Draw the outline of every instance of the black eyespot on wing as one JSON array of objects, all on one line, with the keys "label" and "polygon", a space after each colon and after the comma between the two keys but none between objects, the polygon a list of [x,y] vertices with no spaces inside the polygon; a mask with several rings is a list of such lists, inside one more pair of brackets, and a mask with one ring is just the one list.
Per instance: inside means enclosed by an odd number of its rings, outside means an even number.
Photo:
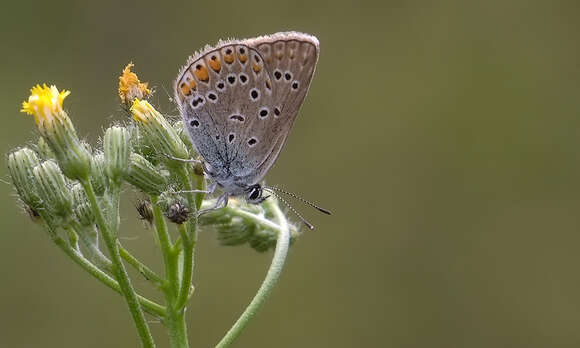
[{"label": "black eyespot on wing", "polygon": [[250,95],[250,96],[254,101],[258,99],[259,97],[259,91],[255,88],[251,90]]},{"label": "black eyespot on wing", "polygon": [[217,95],[213,93],[209,93],[207,97],[211,100],[213,101],[217,100]]},{"label": "black eyespot on wing", "polygon": [[282,73],[278,70],[277,69],[274,73],[274,75],[276,79],[277,80],[278,80],[282,77]]},{"label": "black eyespot on wing", "polygon": [[246,75],[242,73],[242,74],[239,75],[239,78],[243,85],[244,84],[246,83],[248,79],[247,75]]},{"label": "black eyespot on wing", "polygon": [[294,81],[292,84],[292,89],[296,90],[297,88],[298,90],[299,85],[298,81]]},{"label": "black eyespot on wing", "polygon": [[235,137],[235,134],[234,133],[230,133],[228,137],[228,140],[230,143],[234,141]]},{"label": "black eyespot on wing", "polygon": [[227,77],[228,82],[232,85],[235,83],[236,79],[237,78],[233,75]]},{"label": "black eyespot on wing", "polygon": [[263,118],[267,117],[269,112],[267,108],[263,108],[259,111],[259,115],[262,119]]},{"label": "black eyespot on wing", "polygon": [[231,115],[229,118],[232,120],[241,121],[239,122],[244,122],[245,118],[241,115],[240,115],[234,114],[236,115]]},{"label": "black eyespot on wing", "polygon": [[220,91],[224,89],[225,88],[225,84],[224,83],[220,81],[221,82],[218,82],[216,86],[219,91],[220,89]]},{"label": "black eyespot on wing", "polygon": [[292,76],[291,73],[287,72],[286,72],[284,76],[287,81],[291,80]]},{"label": "black eyespot on wing", "polygon": [[197,127],[195,128],[199,127],[200,124],[198,120],[191,120],[190,122],[190,126],[193,127]]},{"label": "black eyespot on wing", "polygon": [[248,145],[252,146],[256,144],[257,142],[258,141],[254,138],[250,138],[248,141]]},{"label": "black eyespot on wing", "polygon": [[280,111],[278,107],[277,106],[274,110],[274,114],[277,116],[279,116],[281,112]]}]

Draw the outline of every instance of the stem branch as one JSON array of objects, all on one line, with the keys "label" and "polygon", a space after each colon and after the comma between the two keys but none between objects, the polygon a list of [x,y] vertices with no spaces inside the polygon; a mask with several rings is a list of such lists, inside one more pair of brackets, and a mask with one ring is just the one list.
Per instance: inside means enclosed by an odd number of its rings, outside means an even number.
[{"label": "stem branch", "polygon": [[[109,252],[112,263],[112,272],[116,277],[122,293],[126,301],[134,321],[142,343],[143,347],[148,348],[154,348],[155,344],[150,331],[136,294],[125,268],[122,262],[116,235],[110,230],[110,226],[106,222],[96,197],[92,184],[88,179],[81,182],[89,200],[99,228]],[[118,221],[113,224],[117,226]],[[118,199],[118,192],[115,198]]]},{"label": "stem branch", "polygon": [[216,348],[221,348],[228,347],[240,334],[248,323],[254,316],[272,291],[279,278],[285,262],[290,242],[290,232],[288,224],[285,217],[277,205],[272,202],[268,201],[277,218],[280,227],[275,250],[271,265],[263,282],[255,296],[236,322],[216,346]]}]

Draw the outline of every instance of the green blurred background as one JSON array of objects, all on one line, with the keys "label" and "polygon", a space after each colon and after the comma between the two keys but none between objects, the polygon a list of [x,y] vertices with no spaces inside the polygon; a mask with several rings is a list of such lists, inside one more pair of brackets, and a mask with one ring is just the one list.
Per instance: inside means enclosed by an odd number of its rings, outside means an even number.
[{"label": "green blurred background", "polygon": [[[237,341],[235,347],[576,347],[580,345],[580,218],[580,137],[580,9],[577,1],[300,1],[280,2],[118,1],[56,2],[11,1],[3,4],[0,14],[0,109],[2,117],[0,148],[4,152],[36,138],[33,119],[18,112],[32,84],[47,82],[72,91],[65,104],[81,135],[94,143],[109,123],[124,120],[116,96],[117,77],[127,62],[133,61],[140,76],[156,87],[155,103],[166,113],[177,114],[167,96],[178,69],[193,51],[227,37],[248,37],[285,30],[298,30],[318,35],[322,52],[311,90],[286,146],[267,179],[321,203],[335,212],[331,218],[299,206],[318,228],[305,234],[292,248],[281,282],[257,317]],[[16,205],[10,185],[0,184],[0,309],[0,347],[138,347],[136,333],[122,299],[92,279],[66,258]],[[265,273],[272,253],[258,254],[248,247],[220,247],[211,231],[201,234],[195,279],[196,289],[188,315],[191,347],[210,347],[220,339],[253,295]],[[159,268],[160,254],[132,208],[136,196],[128,193],[125,200],[122,241],[139,255]],[[160,347],[167,347],[163,328],[153,323]],[[138,276],[134,281],[139,288],[147,284]],[[6,167],[2,164],[0,174],[7,180]]]}]

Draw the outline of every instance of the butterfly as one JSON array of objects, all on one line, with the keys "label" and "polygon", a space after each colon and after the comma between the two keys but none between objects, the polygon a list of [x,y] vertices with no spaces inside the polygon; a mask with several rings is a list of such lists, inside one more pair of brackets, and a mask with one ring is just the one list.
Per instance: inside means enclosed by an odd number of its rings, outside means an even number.
[{"label": "butterfly", "polygon": [[240,40],[220,41],[216,46],[208,46],[191,56],[179,72],[174,86],[175,98],[186,128],[197,152],[201,157],[204,171],[224,192],[217,201],[225,206],[230,196],[243,196],[247,202],[257,204],[265,200],[262,190],[286,192],[273,187],[261,187],[260,182],[275,162],[287,138],[310,86],[319,56],[319,41],[315,36],[297,32],[281,32],[275,34]]}]

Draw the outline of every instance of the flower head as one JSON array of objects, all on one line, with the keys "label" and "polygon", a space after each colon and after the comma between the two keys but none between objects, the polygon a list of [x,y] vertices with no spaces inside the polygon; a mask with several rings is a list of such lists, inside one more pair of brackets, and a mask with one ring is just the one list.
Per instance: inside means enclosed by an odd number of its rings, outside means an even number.
[{"label": "flower head", "polygon": [[189,159],[189,153],[187,147],[181,139],[177,132],[165,118],[162,114],[157,111],[151,104],[146,101],[135,99],[130,109],[145,141],[161,154],[184,159]]},{"label": "flower head", "polygon": [[151,90],[148,89],[148,82],[140,82],[139,78],[135,73],[131,72],[131,68],[135,65],[133,63],[129,63],[124,69],[122,74],[119,78],[119,96],[123,104],[130,106],[134,99],[143,99],[151,94]]},{"label": "flower head", "polygon": [[49,125],[53,123],[55,119],[60,119],[64,113],[62,106],[64,100],[71,92],[64,90],[59,92],[56,86],[52,85],[49,87],[45,84],[41,85],[43,86],[37,85],[30,90],[31,94],[28,99],[28,101],[23,101],[21,112],[34,116],[38,126],[45,124]]},{"label": "flower head", "polygon": [[63,100],[71,93],[68,91],[60,91],[53,85],[49,88],[45,83],[43,86],[37,85],[31,89],[31,94],[27,101],[23,102],[21,111],[34,116],[40,133],[53,153],[64,174],[71,179],[86,179],[90,171],[90,154],[86,146],[79,140],[72,122],[62,107]]}]

